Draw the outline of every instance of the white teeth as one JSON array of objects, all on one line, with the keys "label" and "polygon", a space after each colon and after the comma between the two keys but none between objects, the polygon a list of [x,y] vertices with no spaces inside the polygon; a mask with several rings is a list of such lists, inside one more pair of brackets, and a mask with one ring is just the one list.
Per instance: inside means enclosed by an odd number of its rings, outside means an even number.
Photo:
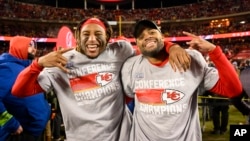
[{"label": "white teeth", "polygon": [[87,48],[89,51],[96,51],[98,47],[97,45],[88,45]]},{"label": "white teeth", "polygon": [[151,41],[153,42],[148,42],[146,45],[146,47],[149,47],[155,44],[155,42]]},{"label": "white teeth", "polygon": [[89,45],[86,47],[91,48],[97,48],[99,46],[95,45]]}]

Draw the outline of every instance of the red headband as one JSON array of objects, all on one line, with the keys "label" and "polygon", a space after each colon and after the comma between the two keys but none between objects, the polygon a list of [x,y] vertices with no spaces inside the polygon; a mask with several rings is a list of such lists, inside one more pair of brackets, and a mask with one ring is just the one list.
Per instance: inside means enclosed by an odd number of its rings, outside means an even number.
[{"label": "red headband", "polygon": [[88,24],[97,24],[101,26],[103,28],[105,29],[103,30],[106,30],[105,26],[103,22],[96,18],[91,18],[89,19],[85,22],[83,23],[82,27],[83,29],[83,25],[84,26]]}]

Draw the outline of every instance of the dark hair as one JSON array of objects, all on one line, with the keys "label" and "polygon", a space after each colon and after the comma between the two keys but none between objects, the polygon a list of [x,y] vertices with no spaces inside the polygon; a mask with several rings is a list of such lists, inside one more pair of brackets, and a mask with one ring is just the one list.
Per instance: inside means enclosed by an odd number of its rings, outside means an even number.
[{"label": "dark hair", "polygon": [[81,38],[80,34],[81,32],[81,28],[84,23],[91,18],[96,18],[100,20],[104,25],[106,29],[107,39],[106,38],[107,42],[108,43],[113,33],[112,27],[111,27],[107,21],[108,20],[102,19],[104,18],[92,17],[88,17],[90,18],[86,18],[81,21],[77,26],[77,28],[75,32],[75,36],[77,45],[77,49],[80,44]]}]

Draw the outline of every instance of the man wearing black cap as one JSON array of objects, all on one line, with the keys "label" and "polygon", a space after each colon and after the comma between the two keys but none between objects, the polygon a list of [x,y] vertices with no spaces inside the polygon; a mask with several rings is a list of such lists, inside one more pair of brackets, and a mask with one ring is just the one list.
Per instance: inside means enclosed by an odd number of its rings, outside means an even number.
[{"label": "man wearing black cap", "polygon": [[[236,97],[243,91],[237,74],[233,67],[222,52],[221,48],[199,37],[187,32],[182,32],[187,36],[191,37],[191,41],[187,42],[190,47],[187,51],[191,58],[191,64],[189,69],[185,72],[175,71],[172,69],[169,61],[169,54],[165,52],[165,47],[168,43],[164,39],[160,30],[155,23],[148,20],[141,20],[135,25],[134,36],[136,39],[136,43],[142,55],[140,55],[130,58],[125,62],[121,71],[122,82],[125,93],[130,97],[135,99],[135,104],[132,128],[130,137],[130,141],[201,141],[202,137],[198,113],[197,92],[197,88],[201,85],[204,89],[226,97]],[[210,58],[214,63],[217,69],[208,66],[200,51],[208,54]]]},{"label": "man wearing black cap", "polygon": [[[169,52],[168,47],[169,45],[170,47],[173,43],[168,41],[164,41],[164,37],[161,35],[161,31],[159,27],[153,22],[149,20],[142,20],[140,21],[136,24],[134,29],[135,29],[133,34],[136,39],[139,38],[142,34],[142,33],[146,28],[146,30],[153,29],[159,33],[160,33],[160,42],[158,42],[159,46],[160,46],[164,47],[167,51],[168,52]],[[189,66],[186,66],[190,64],[186,63],[181,64],[184,66],[172,66],[175,65],[174,62],[171,61],[173,60],[175,59],[173,58],[172,59],[172,60],[170,59],[169,60],[172,67],[176,71],[175,67],[176,68],[178,68],[178,70],[182,70],[182,69],[186,70]],[[181,62],[187,62],[189,61],[182,59],[187,55],[183,54],[175,57],[179,57],[180,58],[176,58],[177,59],[184,60]],[[137,41],[137,39],[136,42],[138,47],[139,47]],[[147,55],[147,52],[143,52],[146,53]],[[144,50],[139,50],[142,51]],[[182,53],[184,52],[179,52]],[[183,58],[180,57],[182,57],[183,55]],[[174,61],[177,62],[179,61]],[[172,49],[171,47],[170,49]]]}]

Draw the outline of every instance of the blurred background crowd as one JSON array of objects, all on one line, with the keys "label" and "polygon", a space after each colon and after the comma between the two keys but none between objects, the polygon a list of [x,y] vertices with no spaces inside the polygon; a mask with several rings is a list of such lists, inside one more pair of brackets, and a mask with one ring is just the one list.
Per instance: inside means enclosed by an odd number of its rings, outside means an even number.
[{"label": "blurred background crowd", "polygon": [[[114,30],[113,39],[122,36],[128,38],[132,38],[132,27],[137,20],[146,18],[155,21],[160,26],[165,37],[174,37],[183,36],[181,31],[187,31],[199,35],[209,35],[250,31],[250,0],[209,0],[178,6],[147,9],[115,9],[111,10],[98,8],[81,8],[83,9],[75,8],[64,8],[49,6],[41,4],[34,4],[40,0],[0,0],[0,22],[0,36],[9,36],[22,35],[30,37],[56,38],[59,30],[64,24],[74,31],[77,22],[86,17],[98,16],[106,18],[110,21],[121,22],[121,24],[112,25]],[[243,57],[237,58],[237,66],[240,67],[246,62],[245,59],[248,59],[248,49],[250,48],[249,35],[245,36],[240,36],[232,38],[213,39],[212,42],[216,44],[220,44],[223,48],[224,52],[227,54],[229,59],[233,59],[236,54],[244,50],[245,54]],[[41,43],[37,46],[39,47],[38,56],[44,55],[52,50],[55,45],[54,43]],[[8,42],[0,41],[0,53],[8,51]],[[185,46],[185,42],[177,42],[182,45]]]}]

